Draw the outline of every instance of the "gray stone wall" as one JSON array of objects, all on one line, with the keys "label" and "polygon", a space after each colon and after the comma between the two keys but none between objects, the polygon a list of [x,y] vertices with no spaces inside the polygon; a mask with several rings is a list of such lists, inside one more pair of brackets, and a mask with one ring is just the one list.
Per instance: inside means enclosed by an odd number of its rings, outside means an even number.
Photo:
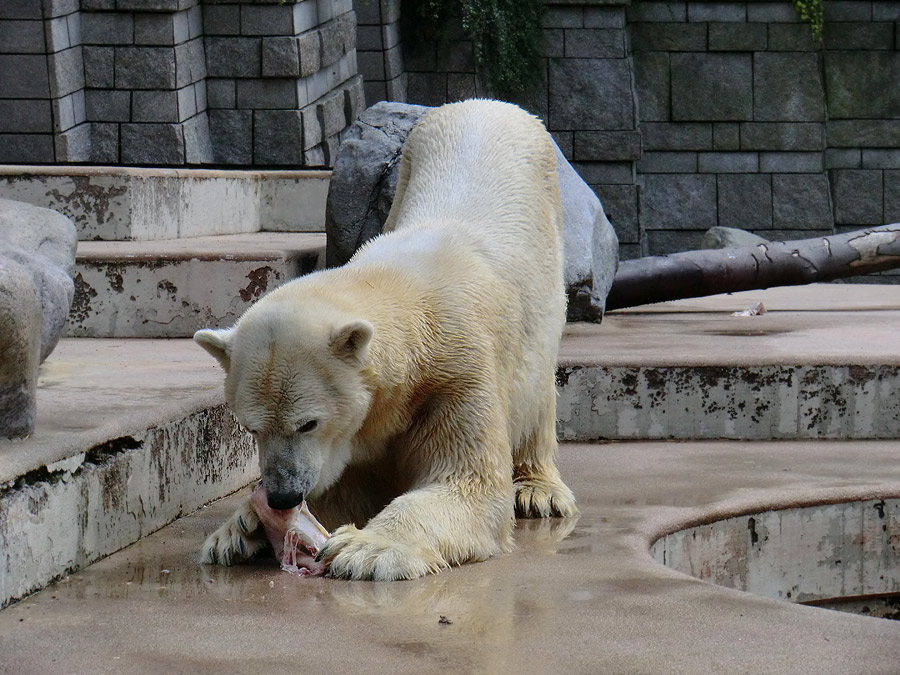
[{"label": "gray stone wall", "polygon": [[89,147],[90,128],[86,123],[83,70],[80,43],[80,17],[77,0],[4,0],[0,5],[0,162],[52,162],[58,157],[63,161],[84,161]]},{"label": "gray stone wall", "polygon": [[[691,2],[635,0],[549,0],[544,24],[546,83],[520,102],[542,118],[567,157],[600,197],[618,233],[624,258],[696,248],[705,229],[717,225],[747,229],[769,239],[803,238],[900,220],[900,1],[826,1],[826,25],[822,43],[817,43],[789,1]],[[433,105],[478,95],[490,95],[475,77],[470,44],[459,26],[449,28],[443,44],[405,45],[406,101]],[[368,85],[369,103],[388,93]]]},{"label": "gray stone wall", "polygon": [[88,163],[166,166],[192,165],[329,167],[340,137],[363,105],[362,79],[357,73],[353,0],[4,0],[0,5],[0,163]]},{"label": "gray stone wall", "polygon": [[408,77],[405,66],[400,22],[401,14],[401,0],[354,0],[354,8],[357,18],[357,50],[359,71],[364,79],[365,95],[366,101],[372,103],[383,100],[396,101],[406,101]]}]

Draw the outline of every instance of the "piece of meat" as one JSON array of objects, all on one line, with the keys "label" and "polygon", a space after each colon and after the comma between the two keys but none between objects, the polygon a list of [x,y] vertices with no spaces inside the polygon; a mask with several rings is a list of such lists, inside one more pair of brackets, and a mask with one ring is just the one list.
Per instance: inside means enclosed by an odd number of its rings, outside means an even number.
[{"label": "piece of meat", "polygon": [[330,536],[328,532],[315,518],[308,509],[305,500],[300,506],[287,510],[275,510],[268,507],[265,491],[261,482],[251,495],[251,505],[256,512],[283,570],[299,576],[323,575],[327,569],[327,563],[316,562],[315,557],[321,547]]}]

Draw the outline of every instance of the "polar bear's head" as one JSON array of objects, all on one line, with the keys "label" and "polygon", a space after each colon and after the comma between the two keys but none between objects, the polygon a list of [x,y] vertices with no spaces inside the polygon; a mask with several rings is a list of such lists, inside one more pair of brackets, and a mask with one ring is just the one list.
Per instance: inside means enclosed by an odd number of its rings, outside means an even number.
[{"label": "polar bear's head", "polygon": [[301,311],[287,303],[261,303],[250,309],[233,328],[222,330],[199,330],[193,339],[216,358],[226,371],[225,389],[226,399],[239,423],[255,437],[259,449],[261,473],[270,508],[287,509],[299,505],[307,495],[320,493],[338,479],[351,458],[352,438],[363,424],[371,403],[371,394],[366,375],[369,346],[374,330],[369,321],[342,315],[331,308],[322,308],[317,312]]}]

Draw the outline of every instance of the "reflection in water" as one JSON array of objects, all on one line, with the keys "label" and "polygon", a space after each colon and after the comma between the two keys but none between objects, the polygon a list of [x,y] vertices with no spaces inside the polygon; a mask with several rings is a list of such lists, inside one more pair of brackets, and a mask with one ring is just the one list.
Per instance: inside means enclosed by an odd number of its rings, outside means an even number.
[{"label": "reflection in water", "polygon": [[[597,530],[595,523],[578,527],[578,518],[520,520],[515,533],[516,549],[512,554],[408,582],[354,582],[321,578],[300,579],[280,572],[270,555],[250,564],[228,568],[197,563],[196,541],[203,541],[196,527],[154,535],[48,589],[19,608],[57,602],[52,596],[82,600],[106,600],[133,605],[135,612],[154,612],[183,600],[186,608],[209,607],[219,614],[232,602],[236,613],[254,606],[267,617],[279,617],[278,624],[314,620],[320,625],[355,625],[389,649],[454,666],[464,672],[507,672],[513,665],[538,656],[521,654],[523,642],[538,645],[559,615],[559,603],[570,603],[565,593],[554,591],[558,578],[553,560],[558,554],[591,541]],[[211,528],[219,520],[211,512],[203,515]]]},{"label": "reflection in water", "polygon": [[352,617],[362,616],[385,625],[388,646],[405,652],[430,653],[439,647],[452,650],[457,658],[466,661],[472,672],[504,672],[513,658],[514,636],[527,632],[543,633],[551,605],[527,583],[509,584],[503,579],[517,560],[556,554],[561,544],[573,531],[579,519],[575,518],[518,520],[515,538],[517,549],[513,554],[445,573],[406,582],[356,582],[329,584],[327,593],[339,612]]}]

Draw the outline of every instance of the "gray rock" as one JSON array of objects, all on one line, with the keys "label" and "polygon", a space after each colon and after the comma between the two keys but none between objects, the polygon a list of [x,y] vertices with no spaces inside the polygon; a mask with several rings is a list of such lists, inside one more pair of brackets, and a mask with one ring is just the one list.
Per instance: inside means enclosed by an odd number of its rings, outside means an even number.
[{"label": "gray rock", "polygon": [[772,208],[772,195],[771,176],[764,174],[722,174],[717,177],[717,200],[719,225],[726,228],[751,229],[771,229],[773,221]]},{"label": "gray rock", "polygon": [[880,225],[885,222],[882,205],[883,201],[883,172],[879,170],[835,170],[832,175],[835,220],[836,224],[857,226]]},{"label": "gray rock", "polygon": [[648,174],[643,176],[643,188],[640,194],[640,218],[644,230],[704,230],[717,225],[716,208],[716,175],[666,174]]},{"label": "gray rock", "polygon": [[757,245],[768,242],[769,240],[747,231],[741,229],[717,226],[710,229],[704,234],[700,244],[700,249],[718,249]]},{"label": "gray rock", "polygon": [[167,165],[174,165],[185,164],[185,153],[183,127],[178,124],[150,123],[146,124],[129,124],[121,124],[121,159],[123,163],[128,163],[148,165],[158,164]]},{"label": "gray rock", "polygon": [[[753,120],[758,121],[787,121],[791,122],[822,121],[825,115],[825,101],[817,54],[800,52],[786,53],[756,52],[753,57]],[[829,114],[835,117],[851,116],[836,113],[829,100]],[[868,81],[868,72],[861,64],[857,73],[867,72],[867,78],[856,78],[862,81]],[[870,108],[866,116],[874,116]]]},{"label": "gray rock", "polygon": [[[332,267],[345,264],[360,246],[380,233],[389,212],[396,189],[403,144],[414,125],[428,111],[427,107],[391,102],[380,102],[365,111],[349,129],[335,161],[326,207],[326,265]],[[603,315],[606,297],[618,265],[618,239],[595,193],[580,177],[556,146],[558,169],[564,218],[565,282],[569,298],[569,320],[599,320]]]},{"label": "gray rock", "polygon": [[640,102],[640,117],[642,122],[659,121],[665,121],[669,119],[670,97],[670,70],[669,53],[653,51],[637,51],[633,53],[635,87],[637,98]]},{"label": "gray rock", "polygon": [[40,299],[30,271],[4,255],[0,251],[0,356],[0,438],[13,438],[27,436],[33,431],[36,411],[35,400],[37,376],[40,357],[41,331],[42,327]]},{"label": "gray rock", "polygon": [[414,125],[429,108],[393,102],[379,102],[365,111],[348,130],[336,158],[326,204],[326,266],[333,267],[345,264],[357,249],[370,239],[380,234],[390,208],[397,184],[402,146]]},{"label": "gray rock", "polygon": [[77,236],[74,224],[66,217],[54,211],[10,200],[0,200],[0,254],[3,258],[4,264],[21,266],[31,274],[32,282],[42,310],[40,337],[40,361],[44,360],[56,345],[64,327],[74,294],[73,274]]},{"label": "gray rock", "polygon": [[608,220],[598,197],[567,161],[554,142],[557,158],[557,168],[563,210],[564,232],[564,256],[565,260],[564,279],[569,299],[567,317],[571,321],[580,321],[601,319],[605,310],[605,301],[618,265],[618,239],[612,226]]},{"label": "gray rock", "polygon": [[35,397],[38,367],[56,345],[63,329],[74,295],[73,273],[77,238],[75,226],[69,219],[53,211],[18,202],[0,199],[0,437],[22,437],[33,432],[35,416]]},{"label": "gray rock", "polygon": [[[900,117],[900,98],[896,94],[900,85],[900,51],[839,51],[826,53],[825,60],[825,77],[829,117],[836,119],[845,118],[860,118],[885,121]],[[894,94],[876,95],[881,92],[894,92]],[[809,54],[814,60],[816,54]]]},{"label": "gray rock", "polygon": [[788,174],[772,176],[773,229],[791,229],[828,230],[834,226],[834,218],[828,178],[825,174]]}]

